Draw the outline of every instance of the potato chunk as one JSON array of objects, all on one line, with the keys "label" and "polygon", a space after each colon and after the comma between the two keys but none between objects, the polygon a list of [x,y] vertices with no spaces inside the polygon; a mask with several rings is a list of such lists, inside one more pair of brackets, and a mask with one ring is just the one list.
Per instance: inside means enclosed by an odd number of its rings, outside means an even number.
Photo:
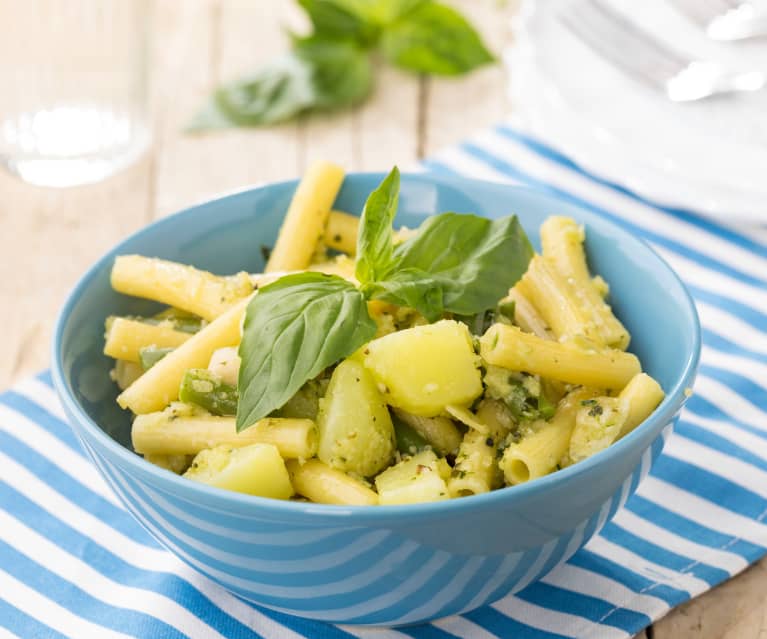
[{"label": "potato chunk", "polygon": [[293,490],[285,464],[276,447],[270,444],[259,443],[240,448],[233,448],[229,446],[221,446],[201,451],[195,458],[184,477],[220,488],[248,494],[279,499],[287,499],[293,495]]},{"label": "potato chunk", "polygon": [[321,401],[317,422],[320,434],[318,458],[332,467],[366,477],[373,476],[390,463],[395,449],[395,435],[389,412],[372,376],[358,361],[345,360],[334,371],[325,396]]},{"label": "potato chunk", "polygon": [[450,498],[445,480],[451,470],[444,459],[438,459],[433,451],[427,450],[404,460],[380,474],[375,480],[376,487],[379,494],[379,503],[383,505],[415,503],[444,500]]},{"label": "potato chunk", "polygon": [[433,416],[441,414],[447,405],[467,406],[482,393],[482,382],[478,368],[479,360],[474,351],[469,331],[464,324],[450,320],[443,320],[433,324],[412,327],[371,341],[364,350],[364,364],[372,373],[383,393],[386,402],[415,415]]}]

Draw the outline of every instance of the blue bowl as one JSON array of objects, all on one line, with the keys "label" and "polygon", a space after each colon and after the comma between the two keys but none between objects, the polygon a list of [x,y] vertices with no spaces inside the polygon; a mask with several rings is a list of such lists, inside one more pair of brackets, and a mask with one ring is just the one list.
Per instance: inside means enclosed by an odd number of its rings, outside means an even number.
[{"label": "blue bowl", "polygon": [[[208,202],[156,222],[119,244],[87,272],[70,296],[58,319],[53,350],[54,382],[72,426],[101,473],[132,514],[166,547],[194,568],[243,598],[278,611],[331,622],[384,625],[410,624],[470,610],[519,590],[565,561],[604,525],[631,495],[660,452],[692,385],[700,351],[699,325],[694,305],[680,280],[646,244],[585,210],[530,190],[458,178],[408,174],[403,177],[397,222],[415,228],[426,216],[450,210],[496,217],[516,212],[534,243],[538,243],[538,226],[550,214],[569,215],[586,225],[589,265],[610,283],[614,308],[633,335],[631,350],[639,356],[646,371],[658,380],[668,395],[648,420],[610,448],[578,464],[526,484],[456,500],[408,506],[344,507],[272,500],[224,491],[187,480],[149,464],[130,450],[130,417],[115,405],[116,390],[108,375],[112,362],[102,354],[104,318],[110,314],[146,314],[157,306],[112,292],[108,279],[115,255],[135,253],[181,261],[219,273],[262,270],[260,246],[272,244],[297,182],[291,181],[250,189]],[[360,211],[369,192],[382,180],[383,174],[348,175],[336,204],[341,210]]]}]

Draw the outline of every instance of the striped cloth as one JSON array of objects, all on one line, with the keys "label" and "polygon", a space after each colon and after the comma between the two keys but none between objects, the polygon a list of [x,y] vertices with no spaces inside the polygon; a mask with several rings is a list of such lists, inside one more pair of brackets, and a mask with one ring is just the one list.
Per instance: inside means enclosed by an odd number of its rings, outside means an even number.
[{"label": "striped cloth", "polygon": [[705,339],[700,376],[677,429],[648,478],[610,524],[570,561],[520,593],[468,614],[395,631],[339,627],[294,618],[247,604],[194,572],[161,547],[123,509],[93,469],[65,422],[47,374],[23,382],[0,397],[0,637],[184,637],[207,638],[392,637],[553,638],[558,637],[627,638],[681,603],[712,588],[763,556],[767,547],[767,353],[767,233],[751,229],[751,235],[701,219],[686,212],[657,207],[582,170],[560,154],[504,124],[425,162],[425,169],[528,184],[592,209],[650,241],[686,281],[698,304]]}]

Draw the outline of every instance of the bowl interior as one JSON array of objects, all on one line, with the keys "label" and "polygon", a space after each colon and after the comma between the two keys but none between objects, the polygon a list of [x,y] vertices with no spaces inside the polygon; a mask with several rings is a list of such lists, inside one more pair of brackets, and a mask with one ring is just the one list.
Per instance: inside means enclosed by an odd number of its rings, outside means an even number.
[{"label": "bowl interior", "polygon": [[[152,303],[116,294],[109,285],[109,274],[115,255],[136,253],[179,261],[221,274],[245,270],[256,273],[262,269],[261,247],[272,245],[297,182],[291,181],[248,190],[208,202],[161,220],[125,240],[101,259],[80,281],[61,314],[53,360],[66,389],[87,415],[118,443],[130,448],[130,414],[119,409],[114,401],[118,391],[108,376],[113,361],[102,354],[105,317],[109,315],[152,313],[160,307]],[[549,214],[569,215],[586,225],[588,259],[592,271],[601,275],[610,284],[612,305],[633,336],[630,350],[640,357],[644,369],[659,381],[669,397],[679,393],[686,374],[697,356],[698,341],[697,318],[688,294],[676,276],[648,246],[597,216],[565,202],[527,189],[462,179],[415,174],[403,176],[397,224],[416,228],[425,216],[447,211],[470,212],[491,218],[516,213],[535,246],[539,247],[538,226]],[[347,176],[336,204],[336,208],[359,214],[370,191],[381,181],[383,174],[355,174]]]}]

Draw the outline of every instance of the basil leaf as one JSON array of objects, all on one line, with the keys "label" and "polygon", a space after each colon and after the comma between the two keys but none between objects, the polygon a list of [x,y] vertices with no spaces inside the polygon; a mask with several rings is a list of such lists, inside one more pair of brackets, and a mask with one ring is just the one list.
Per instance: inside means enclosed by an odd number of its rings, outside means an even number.
[{"label": "basil leaf", "polygon": [[312,85],[314,92],[314,100],[310,108],[327,109],[355,104],[366,98],[373,86],[372,67],[367,53],[355,45],[348,43],[310,38],[298,44],[295,52],[312,70]]},{"label": "basil leaf", "polygon": [[387,27],[381,38],[381,48],[387,59],[399,67],[418,72],[445,75],[455,75],[467,72],[477,67],[495,61],[494,57],[486,48],[477,32],[461,14],[447,6],[431,1],[418,4],[399,19]]},{"label": "basil leaf", "polygon": [[415,309],[430,322],[437,321],[442,315],[444,310],[443,291],[442,283],[425,271],[414,268],[410,268],[396,271],[384,281],[373,283],[363,287],[363,291],[372,299],[376,299],[402,306],[407,306]]},{"label": "basil leaf", "polygon": [[363,46],[370,46],[376,42],[380,34],[380,28],[373,16],[375,7],[372,0],[298,0],[299,5],[306,11],[314,28],[314,36],[331,39],[351,39]]},{"label": "basil leaf", "polygon": [[414,269],[428,274],[432,280],[439,283],[442,289],[444,310],[461,315],[472,315],[495,306],[524,273],[533,254],[533,249],[516,216],[510,216],[492,220],[468,214],[444,213],[426,219],[420,228],[418,234],[395,249],[393,271]]},{"label": "basil leaf", "polygon": [[367,54],[355,45],[347,42],[333,42],[311,38],[305,41],[297,41],[295,51],[278,58],[252,76],[219,88],[209,102],[195,117],[188,128],[194,130],[235,126],[263,126],[289,120],[306,111],[339,107],[357,103],[367,96],[372,86],[372,68]]},{"label": "basil leaf", "polygon": [[355,271],[356,277],[361,284],[382,280],[391,267],[393,250],[392,225],[397,209],[400,184],[400,174],[396,165],[389,174],[369,196],[366,202],[360,219],[356,253],[357,257]]},{"label": "basil leaf", "polygon": [[406,16],[420,6],[432,0],[378,0],[373,7],[373,14],[380,23],[387,26],[393,22]]},{"label": "basil leaf", "polygon": [[237,412],[237,431],[242,430],[284,405],[304,384],[329,366],[352,353],[375,335],[376,325],[367,313],[367,306],[362,293],[346,280],[336,276],[308,272],[286,276],[259,290],[247,307],[239,353],[242,361],[238,379],[239,402]]}]

